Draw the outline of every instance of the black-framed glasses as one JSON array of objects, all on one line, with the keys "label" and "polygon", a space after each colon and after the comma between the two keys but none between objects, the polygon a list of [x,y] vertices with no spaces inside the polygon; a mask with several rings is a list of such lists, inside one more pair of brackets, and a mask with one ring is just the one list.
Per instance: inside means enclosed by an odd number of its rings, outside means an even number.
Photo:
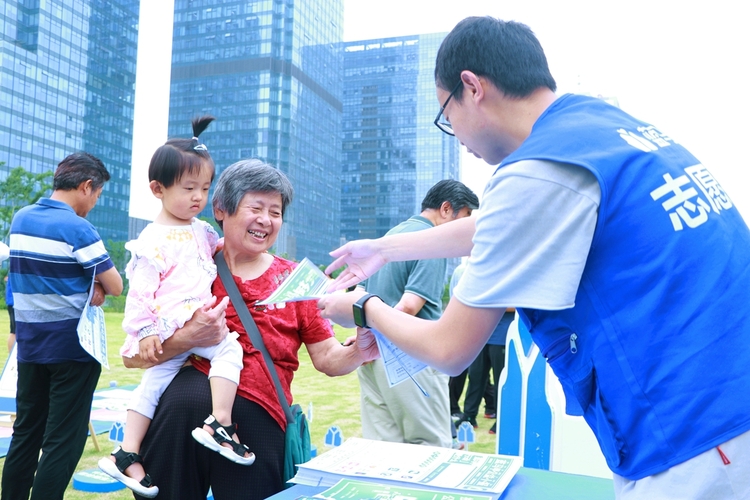
[{"label": "black-framed glasses", "polygon": [[443,114],[444,110],[453,96],[463,83],[463,82],[460,78],[458,83],[453,89],[441,107],[434,121],[435,126],[439,128],[443,132],[449,135],[453,136],[455,135],[453,131],[452,126],[449,122],[443,119],[442,122]]}]

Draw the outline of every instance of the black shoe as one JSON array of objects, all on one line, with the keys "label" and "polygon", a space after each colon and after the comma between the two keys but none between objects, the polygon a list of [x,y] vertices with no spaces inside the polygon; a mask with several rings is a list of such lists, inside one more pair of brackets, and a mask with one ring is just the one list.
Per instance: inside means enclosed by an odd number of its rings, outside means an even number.
[{"label": "black shoe", "polygon": [[465,418],[465,415],[462,413],[455,413],[450,416],[455,427],[456,428],[458,428]]},{"label": "black shoe", "polygon": [[461,418],[455,422],[456,428],[460,427],[461,423],[465,422],[469,422],[474,429],[478,428],[478,423],[477,425],[476,417],[469,417],[464,414],[462,414]]}]

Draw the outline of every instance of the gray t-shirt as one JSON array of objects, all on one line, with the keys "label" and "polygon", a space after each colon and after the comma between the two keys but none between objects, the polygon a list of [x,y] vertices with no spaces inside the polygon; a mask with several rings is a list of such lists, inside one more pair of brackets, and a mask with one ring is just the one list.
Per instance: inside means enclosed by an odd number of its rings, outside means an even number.
[{"label": "gray t-shirt", "polygon": [[474,245],[464,273],[453,294],[464,305],[480,308],[525,307],[548,310],[572,308],[590,248],[597,220],[601,191],[596,177],[583,167],[546,161],[527,160],[511,164],[498,170],[490,179],[485,190],[476,222],[476,230],[473,240]]},{"label": "gray t-shirt", "polygon": [[[377,294],[385,303],[392,307],[398,303],[405,292],[409,292],[423,298],[426,302],[416,316],[425,319],[434,320],[440,317],[442,310],[442,297],[447,263],[445,259],[427,259],[401,262],[392,262],[387,264],[367,280],[366,288],[368,292]],[[432,222],[422,216],[416,215],[389,230],[387,235],[424,230],[433,227]]]}]

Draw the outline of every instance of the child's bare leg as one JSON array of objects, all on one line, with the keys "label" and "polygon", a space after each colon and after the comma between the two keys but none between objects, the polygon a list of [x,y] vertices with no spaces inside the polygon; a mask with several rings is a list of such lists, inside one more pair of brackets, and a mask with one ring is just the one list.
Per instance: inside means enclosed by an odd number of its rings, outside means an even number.
[{"label": "child's bare leg", "polygon": [[[212,396],[212,413],[220,425],[229,427],[232,423],[232,410],[237,390],[237,385],[232,381],[222,377],[214,376],[209,379]],[[210,434],[214,432],[209,425],[204,424],[203,429]],[[238,438],[236,434],[231,437],[235,442],[240,443]],[[221,445],[231,449],[231,447],[227,442]],[[246,452],[245,457],[250,456]]]},{"label": "child's bare leg", "polygon": [[[124,451],[139,454],[141,444],[151,423],[151,419],[133,410],[128,410],[127,414],[125,432],[121,446]],[[134,463],[124,470],[124,474],[131,478],[140,481],[145,477],[146,473],[141,463]],[[109,458],[113,463],[117,461],[111,454]]]}]

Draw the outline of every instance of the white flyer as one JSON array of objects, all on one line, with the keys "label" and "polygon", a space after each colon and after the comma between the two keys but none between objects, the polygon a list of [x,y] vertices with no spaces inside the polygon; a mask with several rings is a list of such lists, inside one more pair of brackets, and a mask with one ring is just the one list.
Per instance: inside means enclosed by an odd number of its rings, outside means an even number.
[{"label": "white flyer", "polygon": [[419,361],[405,353],[379,332],[373,329],[372,331],[376,338],[382,361],[383,361],[390,388],[406,380],[411,379],[425,396],[430,397],[426,390],[412,377],[427,367],[428,365]]},{"label": "white flyer", "polygon": [[101,307],[91,305],[90,302],[93,295],[94,287],[94,281],[92,277],[92,285],[81,317],[78,324],[77,329],[80,344],[84,350],[88,353],[105,368],[109,369],[107,350],[107,340],[104,313]]},{"label": "white flyer", "polygon": [[[269,297],[255,304],[263,305],[305,300],[316,300],[326,295],[326,291],[332,280],[327,276],[307,258],[304,258]],[[412,380],[426,397],[430,396],[412,376],[424,369],[427,365],[407,355],[380,333],[373,330],[384,363],[389,384],[392,387],[408,379]]]},{"label": "white flyer", "polygon": [[332,280],[327,276],[307,258],[304,258],[269,297],[264,300],[257,302],[257,305],[262,305],[307,300],[314,300],[323,297]]}]

